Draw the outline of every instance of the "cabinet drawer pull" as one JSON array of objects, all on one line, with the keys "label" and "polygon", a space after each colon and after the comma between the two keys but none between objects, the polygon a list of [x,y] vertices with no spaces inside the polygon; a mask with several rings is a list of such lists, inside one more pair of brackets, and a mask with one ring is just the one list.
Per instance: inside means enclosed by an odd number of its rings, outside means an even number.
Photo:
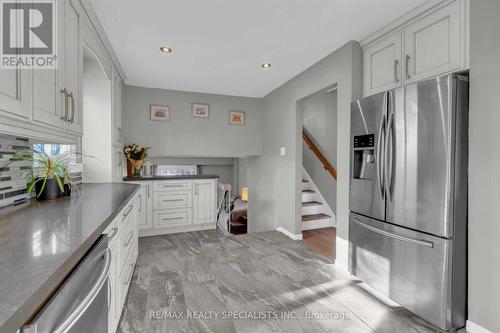
[{"label": "cabinet drawer pull", "polygon": [[132,239],[133,233],[133,231],[130,231],[125,242],[123,243],[123,247],[128,247],[128,246],[130,243]]},{"label": "cabinet drawer pull", "polygon": [[108,234],[108,238],[111,239],[115,237],[118,232],[118,228],[114,227],[116,228],[112,228],[111,231],[111,232],[112,233]]},{"label": "cabinet drawer pull", "polygon": [[162,200],[162,202],[181,202],[185,200],[183,199],[166,199]]},{"label": "cabinet drawer pull", "polygon": [[159,185],[159,187],[164,188],[172,188],[185,187],[185,185],[183,184],[161,184],[163,185]]},{"label": "cabinet drawer pull", "polygon": [[123,218],[125,218],[129,215],[133,208],[133,207],[134,206],[130,205],[125,213],[123,213]]},{"label": "cabinet drawer pull", "polygon": [[184,220],[184,218],[178,217],[176,218],[163,218],[162,221],[173,221],[180,220]]}]

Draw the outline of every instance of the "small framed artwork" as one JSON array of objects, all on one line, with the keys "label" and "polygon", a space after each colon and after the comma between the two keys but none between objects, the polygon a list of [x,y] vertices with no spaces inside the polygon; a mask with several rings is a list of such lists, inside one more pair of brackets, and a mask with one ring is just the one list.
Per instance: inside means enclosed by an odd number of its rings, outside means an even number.
[{"label": "small framed artwork", "polygon": [[155,105],[151,104],[150,107],[150,117],[151,121],[159,121],[168,122],[170,119],[170,108],[169,106]]},{"label": "small framed artwork", "polygon": [[210,114],[210,106],[209,104],[197,103],[192,103],[192,114],[194,118],[207,119],[209,118]]},{"label": "small framed artwork", "polygon": [[239,111],[229,111],[229,121],[230,125],[245,125],[245,112]]}]

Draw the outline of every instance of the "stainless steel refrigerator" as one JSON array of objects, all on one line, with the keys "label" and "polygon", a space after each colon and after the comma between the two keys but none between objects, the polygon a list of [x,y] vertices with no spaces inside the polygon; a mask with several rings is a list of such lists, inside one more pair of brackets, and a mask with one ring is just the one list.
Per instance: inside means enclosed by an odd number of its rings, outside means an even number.
[{"label": "stainless steel refrigerator", "polygon": [[468,76],[461,74],[450,74],[372,96],[353,102],[351,108],[351,164],[350,197],[349,268],[351,273],[377,290],[424,319],[444,330],[450,330],[465,326],[467,287],[467,171],[468,149]]}]

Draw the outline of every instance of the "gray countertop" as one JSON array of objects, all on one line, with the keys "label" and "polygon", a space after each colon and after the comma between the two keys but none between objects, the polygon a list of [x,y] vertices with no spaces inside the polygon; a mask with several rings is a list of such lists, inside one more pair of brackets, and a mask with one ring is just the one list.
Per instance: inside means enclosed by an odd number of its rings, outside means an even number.
[{"label": "gray countertop", "polygon": [[188,179],[208,179],[221,178],[217,175],[211,174],[204,174],[200,175],[185,175],[167,176],[163,176],[141,177],[124,177],[123,180],[126,181],[144,181],[163,180],[167,180]]},{"label": "gray countertop", "polygon": [[18,206],[0,209],[0,332],[14,332],[24,324],[44,303],[83,257],[107,227],[138,189],[138,185],[118,183],[109,184],[84,184],[80,194],[52,201],[38,202],[34,200]]}]

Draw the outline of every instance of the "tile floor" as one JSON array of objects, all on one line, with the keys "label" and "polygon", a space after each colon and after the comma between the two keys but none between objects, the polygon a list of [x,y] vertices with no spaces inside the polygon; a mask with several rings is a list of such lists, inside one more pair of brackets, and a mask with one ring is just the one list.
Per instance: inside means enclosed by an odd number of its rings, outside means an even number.
[{"label": "tile floor", "polygon": [[267,232],[227,237],[221,236],[215,231],[196,232],[140,238],[139,243],[139,257],[118,331],[123,333],[140,332],[213,332],[217,333],[230,332],[288,332],[436,332],[430,325],[403,309],[366,291],[362,283],[337,270],[332,260],[314,252],[299,241],[294,241],[277,232]]}]

